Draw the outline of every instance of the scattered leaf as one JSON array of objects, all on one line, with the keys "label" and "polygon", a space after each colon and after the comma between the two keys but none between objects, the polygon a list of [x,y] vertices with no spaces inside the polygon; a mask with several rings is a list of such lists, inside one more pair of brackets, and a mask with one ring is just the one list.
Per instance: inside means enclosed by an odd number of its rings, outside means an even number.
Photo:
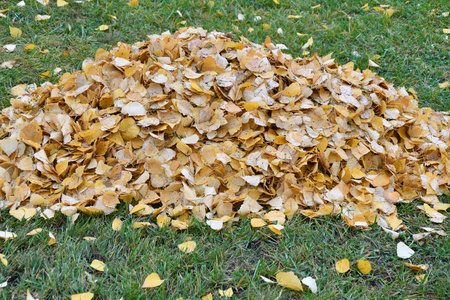
[{"label": "scattered leaf", "polygon": [[135,7],[139,6],[139,1],[137,0],[132,0],[127,3],[130,7]]},{"label": "scattered leaf", "polygon": [[9,265],[8,264],[8,262],[5,255],[0,253],[0,262],[5,266]]},{"label": "scattered leaf", "polygon": [[360,272],[365,275],[369,273],[372,269],[370,262],[366,260],[357,260],[357,266]]},{"label": "scattered leaf", "polygon": [[63,0],[57,0],[57,5],[58,7],[62,7],[68,5],[68,2],[67,2]]},{"label": "scattered leaf", "polygon": [[397,245],[397,256],[404,259],[410,258],[415,252],[404,243],[403,242],[399,242]]},{"label": "scattered leaf", "polygon": [[303,291],[303,290],[302,284],[299,279],[295,274],[295,273],[291,271],[289,272],[280,272],[276,274],[276,277],[278,284],[289,289],[291,289],[297,291]]},{"label": "scattered leaf", "polygon": [[218,291],[221,296],[224,297],[228,298],[232,297],[234,293],[233,292],[232,288],[228,288],[227,290],[223,290],[219,289],[219,291]]},{"label": "scattered leaf", "polygon": [[93,268],[98,271],[103,272],[104,272],[105,267],[105,263],[99,260],[95,259],[94,259],[90,265]]},{"label": "scattered leaf", "polygon": [[186,253],[190,253],[193,252],[196,247],[196,242],[194,241],[189,241],[178,245],[179,250]]},{"label": "scattered leaf", "polygon": [[336,263],[336,270],[340,273],[346,273],[350,268],[350,264],[348,259],[343,259],[337,262]]},{"label": "scattered leaf", "polygon": [[162,281],[157,273],[153,273],[149,275],[148,275],[145,280],[143,286],[142,284],[142,288],[153,288],[161,285],[164,281],[163,279]]},{"label": "scattered leaf", "polygon": [[21,36],[22,34],[22,30],[18,28],[14,27],[9,26],[11,27],[9,27],[10,30],[10,34],[11,36],[16,38]]},{"label": "scattered leaf", "polygon": [[316,282],[316,279],[314,279],[311,277],[307,277],[302,279],[302,283],[307,286],[308,286],[312,293],[316,294],[318,290]]},{"label": "scattered leaf", "polygon": [[122,221],[120,219],[116,218],[115,218],[112,223],[112,229],[115,231],[120,231],[122,227]]},{"label": "scattered leaf", "polygon": [[94,294],[89,292],[85,293],[83,293],[71,295],[71,300],[91,300],[94,296]]},{"label": "scattered leaf", "polygon": [[105,31],[109,29],[109,26],[107,25],[101,25],[95,30],[101,31]]}]

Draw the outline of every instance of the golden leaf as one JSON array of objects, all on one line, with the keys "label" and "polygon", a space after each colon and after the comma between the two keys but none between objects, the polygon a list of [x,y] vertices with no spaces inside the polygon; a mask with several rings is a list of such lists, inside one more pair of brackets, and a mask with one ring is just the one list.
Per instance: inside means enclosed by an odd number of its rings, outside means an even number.
[{"label": "golden leaf", "polygon": [[11,27],[9,27],[10,30],[10,34],[11,36],[16,38],[21,36],[22,34],[22,30],[18,28],[14,27],[9,26]]},{"label": "golden leaf", "polygon": [[370,262],[366,260],[357,260],[357,266],[360,272],[365,275],[369,273],[372,270]]},{"label": "golden leaf", "polygon": [[58,7],[62,7],[68,5],[69,3],[63,0],[57,0],[57,5]]},{"label": "golden leaf", "polygon": [[103,272],[104,272],[105,267],[105,263],[99,260],[95,259],[94,259],[90,265],[93,268],[98,271]]},{"label": "golden leaf", "polygon": [[130,7],[135,7],[139,6],[139,1],[137,0],[132,0],[127,3]]},{"label": "golden leaf", "polygon": [[115,231],[120,231],[122,227],[122,221],[120,219],[116,218],[115,218],[112,223],[112,229]]},{"label": "golden leaf", "polygon": [[89,292],[85,293],[83,293],[71,295],[71,300],[91,300],[94,296],[94,294]]},{"label": "golden leaf", "polygon": [[291,289],[297,291],[303,291],[303,288],[301,282],[294,272],[290,271],[291,272],[277,272],[276,277],[278,284],[289,289]]},{"label": "golden leaf", "polygon": [[336,263],[336,270],[340,273],[346,273],[350,268],[350,264],[348,259],[343,259],[337,262]]},{"label": "golden leaf", "polygon": [[182,252],[189,253],[193,252],[196,247],[196,242],[194,241],[189,241],[178,245],[178,247]]},{"label": "golden leaf", "polygon": [[157,273],[153,273],[149,275],[148,275],[145,280],[142,286],[142,288],[153,288],[161,285],[164,281],[163,279],[162,281]]}]

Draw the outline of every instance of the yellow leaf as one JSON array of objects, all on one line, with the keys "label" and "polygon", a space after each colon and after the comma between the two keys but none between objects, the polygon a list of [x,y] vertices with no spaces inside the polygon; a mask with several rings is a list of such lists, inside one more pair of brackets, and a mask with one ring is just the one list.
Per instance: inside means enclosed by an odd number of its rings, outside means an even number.
[{"label": "yellow leaf", "polygon": [[41,231],[42,233],[42,228],[39,228],[35,229],[31,231],[26,234],[28,236],[32,236],[40,233]]},{"label": "yellow leaf", "polygon": [[210,293],[207,295],[202,297],[202,300],[213,300],[213,297],[211,293]]},{"label": "yellow leaf", "polygon": [[50,77],[51,74],[50,71],[47,71],[42,73],[38,76],[43,78],[47,77]]},{"label": "yellow leaf", "polygon": [[308,35],[305,33],[298,33],[297,31],[296,35],[297,33],[297,36],[301,37],[306,36]]},{"label": "yellow leaf", "polygon": [[228,297],[226,298],[232,297],[234,293],[233,292],[232,288],[228,288],[230,289],[224,290],[219,289],[219,294],[224,297]]},{"label": "yellow leaf", "polygon": [[384,11],[384,8],[380,7],[373,7],[374,10],[378,12],[379,11]]},{"label": "yellow leaf", "polygon": [[97,239],[95,237],[87,236],[83,237],[84,240],[90,241],[94,241]]},{"label": "yellow leaf", "polygon": [[427,274],[420,274],[422,275],[417,275],[415,276],[416,280],[420,283],[426,283],[428,279],[428,278]]},{"label": "yellow leaf", "polygon": [[351,172],[352,177],[356,179],[360,179],[366,176],[366,174],[359,169],[357,168],[353,168],[353,170]]},{"label": "yellow leaf", "polygon": [[4,254],[0,254],[0,260],[3,265],[6,266],[8,265],[8,263],[7,259],[6,259]]},{"label": "yellow leaf", "polygon": [[440,83],[439,84],[439,88],[443,89],[444,88],[449,87],[450,85],[449,81],[444,82]]},{"label": "yellow leaf", "polygon": [[142,288],[153,288],[161,285],[164,281],[163,279],[162,281],[157,273],[153,273],[149,275],[148,275],[145,280],[143,286],[142,284]]},{"label": "yellow leaf", "polygon": [[270,29],[271,25],[269,24],[264,23],[263,25],[263,29],[266,30]]},{"label": "yellow leaf", "polygon": [[337,262],[336,263],[336,269],[339,273],[343,273],[347,272],[350,268],[350,264],[348,259],[343,259]]},{"label": "yellow leaf", "polygon": [[11,27],[9,27],[10,31],[10,35],[13,37],[20,37],[22,34],[22,30],[18,28],[14,27],[9,26]]},{"label": "yellow leaf", "polygon": [[444,33],[449,34],[450,34],[450,29],[444,28],[443,31]]},{"label": "yellow leaf", "polygon": [[328,30],[329,29],[327,25],[322,25],[322,27]]},{"label": "yellow leaf", "polygon": [[170,224],[171,218],[167,216],[161,216],[161,215],[157,217],[157,224],[159,227],[160,228],[166,227]]},{"label": "yellow leaf", "polygon": [[98,271],[103,272],[104,272],[105,264],[105,263],[99,260],[95,259],[94,259],[90,265],[93,268]]},{"label": "yellow leaf", "polygon": [[360,272],[365,275],[369,273],[371,270],[372,269],[371,266],[370,262],[366,260],[357,260],[357,266]]},{"label": "yellow leaf", "polygon": [[319,4],[317,5],[313,6],[310,8],[315,9],[321,7],[321,4]]},{"label": "yellow leaf", "polygon": [[428,270],[429,266],[428,264],[422,264],[416,265],[408,263],[405,263],[406,266],[412,269],[417,272],[421,271],[425,271]]},{"label": "yellow leaf", "polygon": [[119,219],[117,218],[116,217],[112,223],[112,229],[115,231],[120,231],[122,227],[122,221]]},{"label": "yellow leaf", "polygon": [[253,28],[249,28],[248,31],[250,33],[254,31],[254,29]]},{"label": "yellow leaf", "polygon": [[67,2],[63,0],[57,0],[57,5],[58,7],[62,7],[68,5],[68,2]]},{"label": "yellow leaf", "polygon": [[116,20],[117,18],[117,17],[113,15],[109,15],[112,19]]},{"label": "yellow leaf", "polygon": [[279,0],[273,0],[274,3],[278,5],[280,4]]},{"label": "yellow leaf", "polygon": [[285,227],[279,224],[276,225],[268,225],[267,227],[273,232],[279,235],[282,235],[281,230]]},{"label": "yellow leaf", "polygon": [[276,277],[278,284],[289,289],[291,289],[297,291],[303,291],[303,288],[301,282],[297,276],[292,271],[290,272],[280,272],[276,274]]},{"label": "yellow leaf", "polygon": [[35,21],[41,21],[46,20],[51,18],[51,16],[47,15],[36,15],[35,17]]},{"label": "yellow leaf", "polygon": [[391,17],[395,11],[393,8],[389,8],[384,12],[384,16],[385,15],[389,17]]},{"label": "yellow leaf", "polygon": [[31,294],[28,288],[27,291],[27,296],[26,300],[39,300],[35,298],[31,295]]},{"label": "yellow leaf", "polygon": [[301,15],[288,15],[288,19],[298,19],[302,17]]},{"label": "yellow leaf", "polygon": [[259,218],[252,218],[251,221],[251,226],[255,228],[257,228],[265,226],[267,224],[263,219]]},{"label": "yellow leaf", "polygon": [[50,238],[50,239],[47,244],[49,246],[50,246],[56,243],[56,239],[54,235],[50,232],[48,234]]},{"label": "yellow leaf", "polygon": [[375,55],[374,55],[370,58],[373,60],[379,60],[377,59],[381,58],[381,56],[377,54]]},{"label": "yellow leaf", "polygon": [[257,102],[245,102],[244,105],[244,109],[249,112],[254,110],[258,109],[259,106]]},{"label": "yellow leaf", "polygon": [[364,10],[367,11],[368,11],[369,7],[368,3],[365,4],[365,5],[360,8]]},{"label": "yellow leaf", "polygon": [[37,47],[33,44],[29,44],[23,48],[26,50],[32,50],[36,48]]},{"label": "yellow leaf", "polygon": [[189,253],[193,252],[196,247],[196,242],[194,241],[189,241],[178,245],[179,250],[185,252],[185,253]]},{"label": "yellow leaf", "polygon": [[71,295],[71,300],[91,300],[93,298],[94,294],[89,292],[88,293],[84,293]]},{"label": "yellow leaf", "polygon": [[151,225],[151,223],[149,222],[134,222],[133,224],[133,228],[137,229],[138,228],[147,227]]},{"label": "yellow leaf", "polygon": [[127,3],[130,7],[135,7],[139,6],[139,1],[137,0],[132,0]]},{"label": "yellow leaf", "polygon": [[109,26],[107,25],[101,25],[95,30],[104,31],[105,31],[109,29]]}]

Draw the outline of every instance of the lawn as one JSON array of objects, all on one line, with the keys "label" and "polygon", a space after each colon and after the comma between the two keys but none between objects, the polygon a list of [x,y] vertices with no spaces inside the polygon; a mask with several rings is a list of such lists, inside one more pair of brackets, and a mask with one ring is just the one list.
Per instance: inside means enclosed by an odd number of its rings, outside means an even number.
[{"label": "lawn", "polygon": [[[0,263],[0,285],[7,281],[7,286],[0,289],[0,299],[26,299],[28,291],[36,299],[70,299],[70,295],[91,292],[95,299],[199,299],[211,293],[215,299],[221,297],[219,291],[233,288],[233,299],[445,299],[450,293],[450,243],[448,237],[431,235],[418,242],[411,235],[424,231],[419,227],[426,226],[449,231],[448,222],[432,225],[424,213],[415,208],[415,203],[399,205],[399,215],[408,227],[395,241],[378,226],[366,231],[349,228],[339,216],[311,219],[296,214],[279,237],[267,228],[257,229],[251,227],[249,219],[234,223],[220,231],[214,231],[202,223],[196,223],[184,231],[157,227],[153,219],[130,216],[125,205],[109,216],[80,216],[74,224],[62,214],[48,220],[36,217],[28,221],[18,221],[4,210],[0,211],[0,231],[13,231],[18,237],[7,241],[0,239],[0,252],[8,261],[7,267]],[[397,86],[404,86],[424,105],[439,110],[450,110],[450,89],[441,84],[450,80],[450,35],[443,32],[443,28],[450,28],[450,5],[447,0],[387,1],[335,1],[251,1],[155,1],[139,0],[139,6],[131,7],[124,1],[67,1],[68,5],[58,7],[55,0],[45,7],[35,0],[25,0],[25,6],[18,6],[19,1],[0,0],[0,57],[0,63],[14,61],[12,68],[0,68],[0,100],[3,106],[8,106],[10,87],[23,83],[56,82],[63,73],[81,69],[83,59],[94,56],[97,48],[109,49],[119,41],[132,43],[146,39],[146,35],[191,26],[231,33],[237,39],[242,35],[261,44],[269,35],[275,43],[283,43],[294,56],[310,55],[301,48],[311,37],[315,43],[306,50],[323,56],[331,52],[340,65],[352,61],[361,69],[367,68],[370,59],[380,66],[376,72]],[[297,292],[263,280],[260,275],[273,280],[279,271],[293,271],[300,279],[310,276],[317,279],[318,291],[317,295],[308,290]],[[160,286],[149,290],[141,288],[147,275],[154,272],[166,281]],[[396,245],[401,240],[416,252],[410,259],[397,258]],[[350,259],[351,267],[349,272],[340,275],[335,269],[335,262],[345,258]],[[365,276],[356,268],[356,260],[369,260],[373,270]],[[182,253],[177,244],[193,240],[198,246],[192,253]],[[427,271],[417,273],[406,266],[405,262],[430,265]],[[94,259],[103,261],[106,265],[103,273],[89,266]],[[111,225],[115,218],[119,218],[124,222],[120,231],[113,231]],[[11,36],[9,27],[18,28],[23,32],[18,38]],[[155,224],[144,228],[132,228],[136,221]],[[50,15],[51,19],[35,21],[36,15]],[[17,45],[12,53],[2,47],[8,44]],[[38,227],[43,231],[33,236],[25,235]],[[50,231],[56,239],[56,244],[48,245]],[[97,30],[102,24],[110,27],[105,31]],[[443,197],[442,202],[450,203],[450,197]],[[24,49],[29,44],[36,45],[34,49]],[[53,72],[60,67],[61,73]]]}]

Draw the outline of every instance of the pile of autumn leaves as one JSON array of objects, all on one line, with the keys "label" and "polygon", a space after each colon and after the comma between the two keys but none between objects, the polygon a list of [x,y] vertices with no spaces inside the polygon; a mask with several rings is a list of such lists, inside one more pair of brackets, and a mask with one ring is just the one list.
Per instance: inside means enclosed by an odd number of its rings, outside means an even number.
[{"label": "pile of autumn leaves", "polygon": [[84,60],[82,71],[64,74],[57,84],[46,83],[37,89],[23,84],[12,89],[11,107],[2,110],[0,121],[0,208],[8,208],[17,219],[29,219],[36,215],[51,219],[59,211],[75,220],[81,211],[88,214],[112,213],[120,203],[126,203],[131,214],[151,217],[178,229],[187,229],[194,215],[217,231],[241,216],[250,216],[254,227],[268,226],[275,233],[282,234],[284,222],[298,212],[311,218],[340,213],[349,226],[367,228],[375,222],[390,232],[406,227],[398,217],[396,204],[417,199],[424,203],[418,206],[434,223],[441,223],[446,217],[442,214],[450,205],[439,202],[438,195],[447,190],[450,180],[449,146],[450,142],[449,117],[427,108],[419,109],[418,104],[402,87],[398,89],[369,70],[355,69],[353,63],[338,66],[331,57],[294,58],[280,51],[268,38],[261,46],[243,38],[237,42],[218,32],[208,32],[200,28],[184,28],[173,34],[150,35],[148,41],[132,44],[120,43],[110,51],[99,49],[93,59]]}]

